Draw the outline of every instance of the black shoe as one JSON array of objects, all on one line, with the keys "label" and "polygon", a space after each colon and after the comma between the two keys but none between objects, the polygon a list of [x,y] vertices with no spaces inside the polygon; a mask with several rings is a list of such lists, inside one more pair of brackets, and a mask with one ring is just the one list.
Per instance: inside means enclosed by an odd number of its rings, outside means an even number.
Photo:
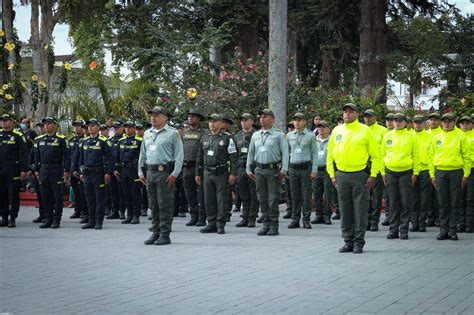
[{"label": "black shoe", "polygon": [[206,218],[204,216],[200,216],[195,225],[198,226],[205,226],[207,225],[206,220]]},{"label": "black shoe", "polygon": [[171,244],[171,240],[170,240],[169,236],[161,235],[159,237],[153,244],[158,246]]},{"label": "black shoe", "polygon": [[4,218],[0,221],[0,227],[7,227],[8,225],[8,219]]},{"label": "black shoe", "polygon": [[128,218],[122,221],[121,220],[121,224],[130,224],[132,220],[132,217],[128,217]]},{"label": "black shoe", "polygon": [[366,231],[370,231],[371,226],[370,222],[368,225],[367,223],[366,230]]},{"label": "black shoe", "polygon": [[141,223],[140,222],[139,218],[138,216],[134,216],[131,221],[130,223],[133,225]]},{"label": "black shoe", "polygon": [[408,234],[409,233],[400,233],[400,239],[403,240],[407,240],[409,239]]},{"label": "black shoe", "polygon": [[339,253],[344,253],[353,252],[354,248],[354,246],[352,244],[346,243],[345,244],[343,247],[339,248]]},{"label": "black shoe", "polygon": [[460,233],[464,233],[465,231],[466,230],[464,225],[459,224],[457,227],[457,232]]},{"label": "black shoe", "polygon": [[300,224],[298,219],[298,221],[294,220],[288,225],[288,229],[300,228]]},{"label": "black shoe", "polygon": [[52,229],[56,229],[60,228],[60,220],[56,219],[54,219],[52,224],[51,227]]},{"label": "black shoe", "polygon": [[79,223],[83,224],[87,224],[88,222],[88,217],[86,214],[85,217],[84,215]]},{"label": "black shoe", "polygon": [[370,227],[370,231],[374,232],[379,231],[379,229],[378,224],[371,224]]},{"label": "black shoe", "polygon": [[323,217],[316,217],[315,219],[310,222],[313,224],[324,224],[325,222]]},{"label": "black shoe", "polygon": [[153,226],[152,226],[148,228],[148,231],[152,232],[153,230]]},{"label": "black shoe", "polygon": [[120,218],[119,214],[115,213],[113,213],[109,215],[105,218],[108,219],[118,219]]},{"label": "black shoe", "polygon": [[147,214],[147,210],[146,209],[142,209],[141,212],[141,216],[145,217],[149,214]]},{"label": "black shoe", "polygon": [[386,218],[382,223],[382,226],[389,226],[389,222]]},{"label": "black shoe", "polygon": [[176,211],[173,212],[173,217],[178,217],[179,215],[180,214]]},{"label": "black shoe", "polygon": [[449,233],[441,233],[437,235],[436,239],[439,240],[446,240],[450,238],[451,237],[447,234]]},{"label": "black shoe", "polygon": [[236,227],[247,227],[249,222],[247,221],[249,220],[243,219],[238,223],[237,222]]},{"label": "black shoe", "polygon": [[263,223],[263,216],[261,216],[257,219],[257,223]]},{"label": "black shoe", "polygon": [[105,210],[104,215],[106,216],[104,217],[110,216],[112,212],[109,210]]},{"label": "black shoe", "polygon": [[422,232],[426,232],[427,230],[425,225],[420,225],[419,228],[419,230],[417,231]]},{"label": "black shoe", "polygon": [[327,217],[324,217],[323,220],[324,220],[324,224],[329,225],[333,224],[332,223],[331,219]]},{"label": "black shoe", "polygon": [[309,222],[303,222],[303,228],[306,229],[312,229],[312,227]]},{"label": "black shoe", "polygon": [[119,217],[119,219],[124,220],[126,219],[125,214],[124,212],[120,212]]},{"label": "black shoe", "polygon": [[239,212],[242,210],[239,208],[235,208],[231,211],[235,212]]},{"label": "black shoe", "polygon": [[268,231],[269,233],[269,228],[263,227],[263,228],[259,230],[257,234],[258,236],[262,236],[267,235]]},{"label": "black shoe", "polygon": [[340,220],[340,214],[334,214],[332,218],[334,220]]},{"label": "black shoe", "polygon": [[99,219],[96,223],[94,227],[95,230],[101,230],[103,226],[103,221]]},{"label": "black shoe", "polygon": [[286,212],[286,214],[282,217],[285,219],[290,219],[292,217],[292,213],[290,212]]},{"label": "black shoe", "polygon": [[198,218],[197,217],[192,215],[190,220],[184,225],[189,226],[195,226],[197,224],[198,220]]},{"label": "black shoe", "polygon": [[398,239],[399,237],[399,236],[398,232],[389,232],[386,237],[388,239]]},{"label": "black shoe", "polygon": [[95,225],[95,223],[91,222],[90,222],[85,225],[81,226],[81,229],[94,229]]},{"label": "black shoe", "polygon": [[455,233],[451,233],[450,239],[454,241],[457,241],[459,239],[457,233],[453,232]]},{"label": "black shoe", "polygon": [[144,242],[145,245],[150,245],[154,244],[155,240],[156,242],[160,236],[159,233],[152,233],[152,235],[146,240]]},{"label": "black shoe", "polygon": [[180,217],[186,217],[186,216],[185,212],[179,212],[178,215]]},{"label": "black shoe", "polygon": [[73,213],[69,218],[72,219],[76,219],[80,218],[80,213],[78,212]]},{"label": "black shoe", "polygon": [[16,224],[15,219],[11,218],[10,219],[8,223],[8,228],[15,228],[16,226]]},{"label": "black shoe", "polygon": [[39,226],[40,229],[51,228],[52,224],[52,221],[49,220],[45,222]]},{"label": "black shoe", "polygon": [[355,254],[359,254],[363,253],[363,246],[358,244],[355,244],[353,249],[353,253]]},{"label": "black shoe", "polygon": [[279,235],[279,233],[278,229],[272,229],[274,228],[270,229],[269,230],[266,234],[268,236],[275,236]]},{"label": "black shoe", "polygon": [[149,215],[147,219],[150,221],[152,220],[152,215]]},{"label": "black shoe", "polygon": [[249,228],[254,228],[256,227],[255,220],[249,220],[247,226]]},{"label": "black shoe", "polygon": [[434,227],[435,225],[435,221],[430,219],[430,220],[427,221],[426,224],[427,227]]},{"label": "black shoe", "polygon": [[224,227],[217,227],[217,234],[225,234],[225,231]]},{"label": "black shoe", "polygon": [[200,230],[201,233],[216,233],[217,231],[217,230],[216,226],[212,226],[208,225],[207,226],[201,229]]},{"label": "black shoe", "polygon": [[473,228],[471,226],[467,226],[465,232],[468,233],[473,233]]},{"label": "black shoe", "polygon": [[31,222],[35,223],[42,223],[43,219],[44,221],[44,216],[40,216],[38,217]]},{"label": "black shoe", "polygon": [[418,232],[419,230],[419,226],[415,225],[413,225],[410,229],[409,231],[412,232]]}]

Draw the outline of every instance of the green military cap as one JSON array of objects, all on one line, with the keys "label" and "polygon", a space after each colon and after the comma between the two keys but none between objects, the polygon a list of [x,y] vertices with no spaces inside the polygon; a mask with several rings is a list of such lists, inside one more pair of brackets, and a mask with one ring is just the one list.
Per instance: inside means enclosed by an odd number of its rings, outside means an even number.
[{"label": "green military cap", "polygon": [[167,115],[170,119],[172,116],[172,115],[166,108],[159,106],[155,106],[155,107],[149,110],[148,113],[149,114],[158,114],[156,115],[162,114]]},{"label": "green military cap", "polygon": [[39,127],[43,127],[44,125],[44,123],[40,121],[41,122],[38,122],[34,125],[38,127],[39,125]]},{"label": "green military cap", "polygon": [[128,120],[122,125],[125,127],[136,127],[136,126],[135,122],[131,121],[132,120]]},{"label": "green military cap", "polygon": [[376,110],[370,109],[368,109],[364,111],[364,116],[368,115],[369,116],[375,116],[377,115],[375,111]]},{"label": "green military cap", "polygon": [[407,116],[406,119],[406,121],[410,123],[414,121],[413,120],[411,117]]},{"label": "green military cap", "polygon": [[474,113],[471,114],[471,119],[474,120]]},{"label": "green military cap", "polygon": [[75,126],[81,126],[85,124],[86,123],[82,120],[77,120],[73,121],[72,125]]},{"label": "green military cap", "polygon": [[86,125],[88,125],[93,124],[101,126],[100,125],[99,120],[95,118],[93,118],[89,119],[86,123]]},{"label": "green military cap", "polygon": [[388,120],[389,121],[394,119],[394,113],[388,113],[385,118],[385,120]]},{"label": "green military cap", "polygon": [[359,109],[357,105],[352,103],[347,103],[343,106],[342,110],[345,110],[346,108],[350,108],[356,111],[359,111]]},{"label": "green military cap", "polygon": [[413,121],[416,123],[420,123],[425,121],[426,120],[424,116],[422,115],[416,115],[413,117]]},{"label": "green military cap", "polygon": [[454,114],[452,113],[446,113],[442,115],[441,120],[449,120],[454,121],[456,118]]},{"label": "green military cap", "polygon": [[1,120],[10,120],[14,121],[16,120],[16,116],[12,113],[5,113],[4,115],[3,113]]},{"label": "green military cap", "polygon": [[122,127],[122,123],[119,121],[115,121],[113,122],[111,127],[115,128],[119,128]]},{"label": "green military cap", "polygon": [[407,121],[407,118],[405,114],[401,113],[395,113],[394,116],[394,120],[402,120]]},{"label": "green military cap", "polygon": [[275,116],[273,112],[274,111],[272,111],[269,109],[262,109],[264,110],[260,110],[258,113],[258,115],[268,115],[274,118],[275,118]]},{"label": "green military cap", "polygon": [[472,123],[473,121],[470,116],[464,116],[460,118],[459,121],[460,122],[465,121],[470,122]]},{"label": "green military cap", "polygon": [[56,124],[58,124],[57,119],[55,117],[47,116],[49,117],[44,117],[46,118],[42,119],[42,121],[44,124],[48,122]]},{"label": "green military cap", "polygon": [[100,126],[100,130],[108,130],[109,129],[108,125],[104,124],[101,124]]},{"label": "green military cap", "polygon": [[231,118],[228,114],[222,114],[221,116],[221,120],[224,121],[228,122],[231,126],[232,125],[234,124]]},{"label": "green military cap", "polygon": [[201,117],[201,119],[205,119],[205,116],[197,109],[194,108],[190,109],[187,113],[187,115],[195,115]]},{"label": "green military cap", "polygon": [[316,126],[316,127],[320,127],[329,128],[330,126],[328,122],[324,120],[320,121]]},{"label": "green military cap", "polygon": [[295,113],[292,117],[294,119],[306,119],[304,114],[300,112]]},{"label": "green military cap", "polygon": [[439,113],[433,112],[434,113],[430,113],[428,117],[431,119],[431,118],[440,119],[441,119],[441,117]]},{"label": "green military cap", "polygon": [[212,119],[213,120],[221,121],[222,119],[222,118],[219,114],[215,113],[214,113],[208,116],[209,121],[210,120]]},{"label": "green military cap", "polygon": [[144,128],[143,124],[139,123],[136,123],[135,127],[137,128],[135,129],[141,130],[145,129]]},{"label": "green military cap", "polygon": [[255,121],[255,119],[253,115],[249,113],[242,113],[244,114],[240,115],[239,120],[246,119],[250,119]]}]

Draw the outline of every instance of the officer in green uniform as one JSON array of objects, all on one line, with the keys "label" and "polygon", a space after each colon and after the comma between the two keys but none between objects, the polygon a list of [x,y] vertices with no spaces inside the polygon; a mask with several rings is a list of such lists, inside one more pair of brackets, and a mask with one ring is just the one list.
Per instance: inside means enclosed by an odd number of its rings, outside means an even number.
[{"label": "officer in green uniform", "polygon": [[[229,198],[227,222],[229,222],[232,215],[232,208],[234,201],[236,205],[237,205],[239,201],[237,184],[237,180],[233,185],[231,185],[229,192]],[[233,125],[234,125],[233,121],[230,115],[226,114],[222,114],[221,117],[222,121],[222,125],[221,130],[228,133],[233,137],[233,135],[229,128]],[[233,200],[233,192],[235,195],[235,200]],[[233,139],[233,140],[235,144],[235,140]]]},{"label": "officer in green uniform", "polygon": [[293,116],[293,122],[295,126],[295,130],[288,133],[287,136],[290,152],[289,171],[289,178],[293,203],[292,214],[292,220],[288,227],[290,229],[300,227],[301,211],[303,214],[303,228],[307,229],[311,229],[310,221],[311,209],[311,182],[316,178],[317,170],[317,144],[315,134],[306,128],[307,121],[303,113],[295,113]]},{"label": "officer in green uniform", "polygon": [[190,219],[186,224],[186,226],[206,226],[206,216],[203,189],[196,184],[195,177],[196,163],[200,140],[205,131],[205,130],[200,127],[200,122],[205,119],[202,113],[196,109],[190,109],[187,114],[188,116],[189,128],[186,129],[183,135],[184,156],[183,171],[183,183],[185,192],[189,207]]},{"label": "officer in green uniform", "polygon": [[441,118],[443,131],[433,136],[431,144],[430,174],[433,186],[435,188],[439,207],[439,213],[440,233],[437,237],[438,240],[450,239],[456,241],[458,240],[457,231],[457,227],[459,219],[459,212],[461,197],[461,191],[466,186],[471,170],[471,153],[468,141],[463,132],[455,127],[455,116],[451,113],[446,113]]},{"label": "officer in green uniform", "polygon": [[279,203],[281,182],[287,177],[289,160],[289,148],[283,132],[273,127],[275,116],[273,112],[267,108],[259,112],[262,129],[254,133],[252,137],[248,152],[246,170],[251,179],[256,181],[257,196],[260,203],[263,219],[263,228],[256,234],[261,236],[266,235],[271,236],[278,235],[279,223]]},{"label": "officer in green uniform", "polygon": [[320,223],[319,217],[327,225],[332,224],[331,219],[333,204],[334,187],[333,186],[326,167],[327,151],[330,135],[330,127],[328,121],[321,120],[315,125],[317,133],[316,139],[318,151],[317,152],[318,156],[317,161],[317,177],[312,183],[313,193],[315,197],[316,217],[311,223]]},{"label": "officer in green uniform", "polygon": [[[198,153],[198,157],[196,167],[196,183],[201,186],[204,186],[205,201],[208,225],[200,230],[201,233],[212,233],[225,234],[224,228],[228,218],[228,213],[230,186],[235,184],[237,173],[237,150],[232,136],[228,133],[221,130],[222,126],[222,117],[215,113],[208,117],[209,123],[209,132],[202,136]],[[230,173],[229,167],[228,163],[230,163]]]},{"label": "officer in green uniform", "polygon": [[[178,132],[175,128],[168,126],[167,122],[172,116],[165,108],[157,106],[148,112],[152,128],[145,132],[140,151],[138,172],[140,180],[143,184],[147,186],[147,192],[152,214],[152,235],[145,241],[145,245],[166,245],[171,243],[170,234],[172,226],[174,207],[174,184],[182,169],[184,153],[183,152],[183,145]],[[142,170],[146,169],[146,175]]]},{"label": "officer in green uniform", "polygon": [[257,131],[253,127],[255,120],[254,116],[249,113],[245,113],[240,116],[240,121],[242,130],[235,135],[235,139],[238,152],[238,175],[237,184],[241,201],[242,211],[242,220],[236,224],[236,227],[247,227],[251,228],[255,227],[256,218],[258,214],[259,204],[256,192],[255,182],[248,177],[246,170],[247,155],[252,135]]}]

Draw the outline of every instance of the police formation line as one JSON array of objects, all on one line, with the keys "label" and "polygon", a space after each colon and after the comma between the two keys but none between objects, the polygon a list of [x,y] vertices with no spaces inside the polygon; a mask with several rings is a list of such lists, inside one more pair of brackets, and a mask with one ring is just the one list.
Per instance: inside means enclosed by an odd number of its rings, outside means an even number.
[{"label": "police formation line", "polygon": [[[194,108],[188,112],[188,127],[176,129],[168,124],[172,116],[164,107],[155,107],[148,112],[150,128],[128,121],[123,124],[112,122],[116,134],[108,137],[100,129],[107,131],[96,119],[73,121],[75,136],[69,139],[57,132],[58,123],[53,116],[42,119],[43,134],[27,141],[28,135],[15,129],[14,114],[3,114],[0,132],[0,192],[1,226],[15,227],[19,209],[19,193],[21,182],[30,174],[37,187],[40,215],[34,222],[41,223],[40,228],[59,228],[63,210],[63,183],[71,185],[77,205],[71,218],[81,218],[82,229],[102,229],[105,217],[110,219],[123,218],[122,223],[138,224],[149,206],[151,210],[151,235],[144,244],[166,245],[171,243],[170,235],[175,211],[184,212],[183,207],[189,209],[190,219],[186,226],[202,226],[200,232],[223,234],[232,210],[232,192],[241,200],[242,220],[235,226],[252,228],[262,222],[258,236],[274,236],[279,234],[279,206],[281,185],[284,180],[293,204],[286,218],[291,218],[290,229],[299,228],[311,229],[311,223],[331,223],[334,200],[339,205],[343,243],[339,252],[363,253],[366,231],[378,231],[383,198],[385,194],[385,219],[381,224],[390,226],[387,239],[408,239],[408,232],[425,232],[428,226],[439,226],[438,240],[458,240],[458,232],[472,232],[474,205],[474,176],[472,172],[474,153],[473,116],[464,116],[458,119],[451,113],[443,114],[417,115],[410,119],[402,113],[390,113],[385,117],[386,128],[378,124],[376,112],[370,109],[363,112],[365,125],[359,122],[359,106],[349,103],[344,106],[341,120],[332,131],[328,122],[319,115],[313,119],[314,131],[309,131],[305,113],[297,113],[292,116],[293,130],[286,134],[274,127],[275,115],[269,108],[259,112],[260,130],[255,129],[256,120],[251,113],[240,115],[241,130],[233,136],[228,129],[232,121],[227,115],[213,114],[207,117]],[[316,219],[310,222],[313,194],[316,205]],[[208,118],[208,130],[201,129],[200,123]]]}]

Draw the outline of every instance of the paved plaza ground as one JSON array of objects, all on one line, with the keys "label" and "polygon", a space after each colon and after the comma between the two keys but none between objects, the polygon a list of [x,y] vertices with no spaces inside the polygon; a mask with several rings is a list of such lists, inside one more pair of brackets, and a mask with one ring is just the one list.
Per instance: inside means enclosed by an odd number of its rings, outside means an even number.
[{"label": "paved plaza ground", "polygon": [[438,229],[430,227],[427,233],[411,233],[409,241],[385,239],[388,227],[381,227],[380,232],[367,232],[365,251],[362,255],[337,253],[341,244],[339,221],[334,221],[333,225],[314,225],[312,230],[287,230],[288,220],[280,219],[280,237],[256,237],[257,229],[234,227],[239,217],[235,212],[223,235],[198,233],[198,227],[185,227],[186,218],[174,218],[171,246],[146,246],[142,243],[149,235],[149,221],[144,217],[139,225],[122,225],[119,220],[106,220],[103,231],[81,230],[78,221],[69,219],[72,209],[66,209],[61,228],[57,230],[41,230],[30,221],[38,215],[35,207],[22,207],[16,229],[0,228],[0,313],[27,314],[251,314],[474,314],[474,234],[459,234],[460,241],[439,241],[435,239]]}]

